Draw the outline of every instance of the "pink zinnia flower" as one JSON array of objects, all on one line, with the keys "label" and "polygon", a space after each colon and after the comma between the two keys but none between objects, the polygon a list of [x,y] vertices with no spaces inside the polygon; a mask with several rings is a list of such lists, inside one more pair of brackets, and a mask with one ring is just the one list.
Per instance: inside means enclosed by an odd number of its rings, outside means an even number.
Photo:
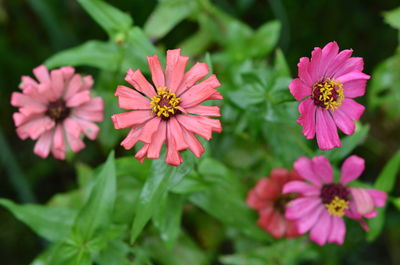
[{"label": "pink zinnia flower", "polygon": [[315,135],[320,149],[326,150],[341,146],[337,130],[337,126],[344,134],[350,135],[354,133],[355,127],[354,121],[359,120],[364,111],[364,107],[352,99],[363,96],[365,92],[366,83],[370,76],[362,72],[363,68],[363,59],[359,57],[351,57],[353,51],[349,49],[339,52],[339,48],[336,42],[330,42],[322,49],[317,47],[313,49],[311,60],[306,57],[301,57],[298,66],[298,77],[289,84],[289,88],[292,95],[299,101],[305,98],[299,105],[298,109],[301,114],[297,121],[303,128],[302,132],[307,139],[313,139]]},{"label": "pink zinnia flower", "polygon": [[73,67],[63,67],[49,72],[45,66],[42,65],[32,70],[38,81],[38,82],[28,76],[22,76],[22,81],[19,87],[23,93],[13,92],[11,99],[11,105],[19,107],[19,111],[13,114],[14,123],[17,127],[17,134],[22,139],[30,138],[37,141],[34,148],[34,153],[45,159],[51,151],[54,157],[58,159],[65,159],[66,145],[75,153],[86,147],[80,137],[82,133],[92,140],[94,140],[99,132],[99,127],[93,122],[99,122],[103,120],[103,101],[101,97],[92,98],[90,94],[90,89],[93,84],[92,76],[87,76],[83,77],[78,74],[74,74],[75,70]]},{"label": "pink zinnia flower", "polygon": [[257,224],[264,230],[276,238],[288,237],[287,238],[295,237],[299,235],[295,226],[294,222],[285,218],[285,205],[298,196],[294,193],[282,194],[282,187],[288,182],[301,179],[295,171],[288,171],[285,169],[278,168],[273,170],[272,170],[269,178],[264,178],[260,179],[254,188],[249,193],[247,199],[247,204],[252,208],[258,211],[259,217]]},{"label": "pink zinnia flower", "polygon": [[[354,155],[346,159],[341,168],[341,177],[339,183],[334,183],[332,167],[327,159],[323,156],[319,156],[315,157],[311,160],[305,157],[300,158],[294,163],[294,167],[298,173],[306,182],[302,181],[293,181],[286,184],[283,189],[283,193],[297,193],[302,196],[290,202],[286,209],[286,218],[296,221],[298,232],[302,234],[310,230],[310,239],[320,245],[330,242],[340,244],[344,242],[346,228],[343,218],[344,215],[362,222],[362,217],[371,218],[376,216],[376,207],[383,207],[387,198],[387,193],[378,190],[349,187],[346,185],[360,176],[364,169],[364,159]],[[362,224],[366,230],[366,224]]]},{"label": "pink zinnia flower", "polygon": [[135,89],[124,86],[118,86],[115,94],[119,99],[119,107],[132,111],[113,115],[112,119],[116,129],[131,128],[127,136],[120,144],[126,149],[130,149],[139,141],[145,143],[135,156],[141,163],[145,158],[158,159],[164,141],[167,147],[166,162],[170,165],[177,166],[183,162],[179,151],[189,148],[198,158],[205,150],[194,134],[197,134],[208,140],[212,138],[212,131],[221,132],[222,128],[219,120],[210,118],[206,116],[219,117],[220,113],[219,107],[213,106],[199,105],[203,102],[212,99],[223,99],[222,95],[215,89],[221,85],[214,74],[199,82],[203,78],[209,73],[207,63],[196,63],[189,71],[185,73],[188,57],[180,55],[180,49],[167,50],[166,68],[164,73],[157,55],[147,58],[151,73],[154,86],[149,83],[139,70],[129,69],[125,78]]}]

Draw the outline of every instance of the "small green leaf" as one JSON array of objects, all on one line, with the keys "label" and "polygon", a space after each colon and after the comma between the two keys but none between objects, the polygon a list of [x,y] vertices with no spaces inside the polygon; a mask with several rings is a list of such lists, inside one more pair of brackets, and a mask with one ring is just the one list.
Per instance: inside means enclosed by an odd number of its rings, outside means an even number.
[{"label": "small green leaf", "polygon": [[25,205],[19,205],[7,199],[0,199],[0,204],[12,212],[15,217],[27,225],[40,236],[50,241],[58,241],[64,239],[69,233],[76,216],[76,212],[67,208],[49,207],[29,204]]},{"label": "small green leaf", "polygon": [[374,188],[383,191],[387,193],[389,193],[393,190],[397,177],[400,165],[400,150],[395,153],[395,154],[387,163],[379,175],[376,181],[375,180]]},{"label": "small green leaf", "polygon": [[92,258],[90,253],[88,249],[84,247],[79,247],[75,245],[71,242],[62,242],[64,243],[59,243],[51,247],[50,252],[47,258],[48,261],[44,264],[59,265],[92,265]]},{"label": "small green leaf", "polygon": [[384,20],[385,22],[394,28],[400,30],[400,7],[397,8],[389,11],[383,12]]},{"label": "small green leaf", "polygon": [[273,21],[264,24],[257,30],[248,45],[247,49],[251,57],[262,57],[268,55],[273,49],[276,45],[279,39],[281,25],[278,21]]},{"label": "small green leaf", "polygon": [[118,67],[119,57],[119,50],[117,45],[113,43],[109,43],[100,41],[93,40],[85,43],[76,47],[71,48],[60,52],[54,55],[47,59],[44,63],[47,67],[52,68],[68,65],[75,66],[89,66],[111,71],[116,71]]},{"label": "small green leaf", "polygon": [[163,1],[159,1],[159,3],[147,21],[144,27],[144,32],[151,38],[159,39],[164,36],[179,23],[190,15],[197,10],[197,1],[177,0],[165,0]]},{"label": "small green leaf", "polygon": [[105,2],[101,0],[78,0],[79,3],[89,14],[107,33],[111,38],[115,39],[118,34],[127,32],[133,23],[132,19],[129,15],[125,13]]},{"label": "small green leaf", "polygon": [[277,49],[276,52],[274,64],[274,69],[276,74],[281,77],[289,77],[291,76],[290,71],[290,69],[288,65],[284,55],[281,49]]},{"label": "small green leaf", "polygon": [[387,206],[380,208],[377,209],[377,215],[375,218],[369,219],[367,220],[369,228],[369,232],[367,234],[367,241],[369,241],[370,242],[375,240],[380,234],[384,226],[385,221],[385,217],[386,207]]},{"label": "small green leaf", "polygon": [[92,189],[88,200],[80,211],[75,221],[73,231],[75,236],[80,238],[84,241],[87,241],[92,238],[96,230],[109,225],[112,216],[116,194],[116,176],[114,158],[114,150],[109,154],[108,158],[99,174],[95,177],[96,179],[94,186]]}]

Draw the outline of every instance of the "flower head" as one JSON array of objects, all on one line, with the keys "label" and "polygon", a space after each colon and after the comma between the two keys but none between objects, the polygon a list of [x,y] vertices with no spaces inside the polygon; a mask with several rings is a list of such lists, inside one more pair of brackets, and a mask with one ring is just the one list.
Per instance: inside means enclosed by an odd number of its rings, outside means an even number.
[{"label": "flower head", "polygon": [[347,184],[360,176],[364,169],[364,160],[354,155],[346,159],[342,166],[341,173],[341,177],[339,183],[335,183],[333,179],[333,170],[328,160],[323,156],[318,156],[310,159],[303,157],[299,159],[294,163],[294,167],[298,173],[305,181],[293,181],[286,184],[283,189],[283,193],[299,193],[300,197],[290,202],[286,209],[286,218],[295,221],[299,233],[303,234],[310,230],[310,239],[320,245],[330,242],[340,244],[344,242],[346,228],[343,218],[345,216],[360,221],[364,229],[368,229],[361,217],[371,218],[376,216],[376,207],[383,207],[386,201],[387,194],[379,190],[348,187]]},{"label": "flower head", "polygon": [[287,220],[285,217],[285,205],[298,196],[295,193],[283,194],[282,189],[287,182],[300,179],[295,171],[288,171],[285,169],[278,168],[271,171],[270,178],[264,178],[260,179],[254,188],[249,193],[247,199],[247,204],[252,208],[258,211],[259,216],[258,225],[267,232],[276,238],[288,237],[286,238],[295,237],[299,235],[293,221]]},{"label": "flower head", "polygon": [[14,92],[11,98],[11,105],[19,107],[19,111],[13,114],[14,123],[17,127],[17,134],[22,139],[30,138],[37,141],[34,148],[34,153],[45,159],[51,151],[54,157],[58,159],[65,159],[66,147],[67,145],[73,152],[77,152],[84,148],[84,143],[80,137],[82,133],[92,140],[94,140],[99,132],[99,127],[93,122],[99,122],[103,120],[103,101],[101,97],[92,98],[90,94],[90,89],[93,84],[92,76],[87,76],[83,77],[78,74],[74,74],[75,69],[71,67],[63,67],[49,72],[45,66],[42,65],[32,70],[38,81],[26,76],[22,76],[22,81],[20,85],[22,93]]},{"label": "flower head", "polygon": [[301,57],[298,66],[298,78],[294,79],[289,85],[290,93],[299,101],[303,100],[299,105],[300,116],[297,121],[303,128],[302,132],[307,139],[313,139],[315,135],[320,149],[326,150],[341,146],[337,130],[338,127],[344,134],[350,135],[354,133],[355,127],[354,121],[359,120],[364,111],[364,107],[352,99],[365,95],[366,82],[371,77],[363,72],[363,59],[359,57],[351,57],[353,50],[344,50],[339,53],[339,48],[336,42],[330,42],[323,49],[316,47],[312,53],[311,61],[308,57]]},{"label": "flower head", "polygon": [[122,85],[118,86],[115,94],[119,99],[119,106],[130,111],[113,115],[112,119],[116,129],[131,128],[127,136],[120,144],[126,149],[130,149],[139,141],[144,143],[143,147],[137,152],[135,157],[142,162],[146,157],[153,159],[158,158],[164,141],[167,147],[166,162],[171,165],[176,166],[182,163],[180,151],[189,148],[198,158],[205,150],[194,134],[197,134],[208,140],[212,138],[212,131],[221,132],[222,128],[219,120],[207,117],[220,117],[219,107],[202,105],[202,102],[213,99],[223,99],[222,95],[215,89],[221,85],[214,74],[201,81],[197,82],[207,75],[209,71],[206,63],[196,63],[189,71],[185,72],[188,57],[180,55],[180,49],[167,51],[166,67],[164,72],[157,55],[152,56],[147,58],[151,73],[154,86],[148,82],[139,70],[128,70],[125,80],[132,85],[134,89]]}]

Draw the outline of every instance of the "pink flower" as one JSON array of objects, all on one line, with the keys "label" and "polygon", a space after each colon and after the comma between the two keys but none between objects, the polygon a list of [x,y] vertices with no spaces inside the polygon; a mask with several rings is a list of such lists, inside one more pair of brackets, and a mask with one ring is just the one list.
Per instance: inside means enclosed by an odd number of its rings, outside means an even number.
[{"label": "pink flower", "polygon": [[354,155],[346,159],[342,166],[341,173],[341,178],[339,183],[334,183],[333,176],[333,170],[328,160],[323,156],[319,156],[315,157],[311,160],[307,158],[303,157],[299,159],[294,163],[294,167],[299,174],[306,181],[293,181],[286,184],[283,189],[283,193],[297,193],[302,196],[290,202],[286,209],[286,218],[295,221],[298,229],[299,233],[303,234],[310,230],[310,239],[320,245],[330,242],[340,244],[344,242],[346,228],[343,218],[344,215],[362,222],[363,228],[368,229],[361,217],[371,218],[376,216],[376,207],[383,207],[387,198],[387,193],[378,190],[349,187],[346,185],[360,176],[364,169],[364,159]]},{"label": "pink flower", "polygon": [[297,121],[303,128],[302,132],[307,139],[313,139],[315,135],[320,149],[326,150],[341,146],[337,130],[337,126],[344,134],[350,135],[354,133],[355,127],[354,121],[359,120],[364,111],[364,107],[352,99],[363,96],[365,92],[366,83],[370,76],[362,72],[363,68],[363,59],[359,57],[351,57],[353,50],[344,50],[338,53],[339,48],[336,42],[330,42],[322,49],[316,47],[312,53],[311,61],[308,57],[301,57],[298,66],[298,77],[289,84],[289,88],[292,95],[299,101],[305,98],[299,105],[298,109],[301,114]]},{"label": "pink flower", "polygon": [[223,99],[222,95],[215,89],[221,85],[214,74],[201,81],[197,82],[207,75],[209,71],[206,63],[196,63],[189,71],[185,73],[188,57],[180,55],[180,49],[167,50],[166,68],[164,72],[157,56],[147,57],[154,86],[149,83],[139,70],[129,69],[124,79],[136,89],[132,89],[122,85],[118,86],[115,94],[119,99],[119,107],[132,111],[113,115],[112,119],[116,129],[131,128],[127,136],[120,144],[126,149],[130,149],[139,141],[145,143],[135,156],[141,163],[145,158],[158,159],[164,141],[167,147],[166,162],[170,165],[176,166],[182,163],[181,150],[190,149],[198,158],[205,150],[195,135],[195,133],[210,141],[212,135],[212,131],[221,132],[222,128],[219,120],[206,117],[220,117],[219,107],[213,106],[199,105],[203,102],[212,99]]},{"label": "pink flower", "polygon": [[258,211],[259,217],[257,224],[268,233],[277,238],[288,237],[286,238],[295,237],[299,235],[295,226],[294,222],[286,219],[284,214],[286,204],[298,196],[294,193],[286,194],[282,194],[282,187],[288,182],[301,179],[295,171],[288,171],[285,169],[278,168],[271,171],[270,178],[264,178],[260,179],[254,188],[249,193],[247,199],[247,204],[252,208]]},{"label": "pink flower", "polygon": [[17,127],[17,134],[23,140],[29,138],[37,141],[34,148],[34,153],[45,159],[51,151],[54,157],[58,159],[65,159],[66,145],[75,153],[86,147],[80,137],[82,133],[92,140],[94,140],[99,132],[99,127],[93,122],[99,122],[103,120],[103,101],[101,97],[92,98],[90,94],[90,89],[93,84],[92,76],[87,76],[83,77],[78,74],[74,74],[75,70],[73,67],[63,67],[49,72],[45,66],[42,65],[32,70],[38,81],[38,82],[28,76],[22,76],[22,81],[19,87],[23,93],[13,92],[11,99],[11,105],[19,107],[19,111],[13,114],[14,123]]}]

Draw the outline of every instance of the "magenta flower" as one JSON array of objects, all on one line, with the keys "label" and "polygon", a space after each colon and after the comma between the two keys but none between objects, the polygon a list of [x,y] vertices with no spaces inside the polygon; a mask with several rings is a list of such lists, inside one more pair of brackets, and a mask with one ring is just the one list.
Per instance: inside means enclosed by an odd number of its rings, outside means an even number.
[{"label": "magenta flower", "polygon": [[101,97],[92,98],[90,94],[90,89],[93,84],[92,76],[87,76],[83,77],[78,74],[74,74],[75,70],[73,67],[63,67],[49,72],[45,66],[42,65],[32,70],[38,81],[38,82],[27,76],[22,76],[22,81],[19,87],[23,93],[13,92],[11,99],[11,105],[19,107],[19,111],[13,114],[14,123],[17,127],[17,134],[23,140],[29,138],[37,141],[34,148],[34,153],[45,159],[51,151],[54,157],[58,159],[65,159],[66,147],[68,146],[73,152],[77,152],[84,148],[85,144],[80,137],[82,133],[92,140],[94,140],[99,132],[99,127],[93,122],[99,122],[103,120],[103,101]]},{"label": "magenta flower", "polygon": [[189,71],[185,73],[188,57],[180,55],[180,49],[167,50],[166,68],[164,73],[157,55],[147,58],[154,85],[150,84],[142,74],[140,70],[129,69],[125,78],[135,89],[124,86],[118,86],[115,94],[119,99],[119,107],[132,111],[113,115],[112,119],[116,129],[131,128],[127,136],[120,144],[126,149],[130,149],[139,141],[145,143],[135,156],[141,163],[145,158],[158,159],[164,141],[167,147],[166,162],[170,165],[176,166],[182,163],[181,150],[190,149],[198,158],[205,150],[195,135],[195,133],[208,140],[212,139],[212,131],[221,132],[222,128],[219,120],[207,117],[220,117],[219,107],[213,106],[201,105],[202,102],[213,99],[223,99],[222,95],[215,89],[221,85],[214,74],[201,81],[197,82],[207,75],[209,71],[206,63],[196,63]]},{"label": "magenta flower", "polygon": [[344,134],[350,135],[354,133],[355,127],[354,121],[359,120],[364,111],[364,107],[352,99],[363,96],[365,92],[366,83],[370,76],[362,72],[363,68],[363,59],[359,57],[351,57],[353,50],[344,50],[338,53],[339,48],[336,42],[330,42],[323,49],[316,47],[312,53],[311,61],[308,57],[301,57],[298,66],[298,78],[294,79],[289,85],[290,92],[294,96],[296,100],[300,101],[305,98],[299,105],[300,116],[297,121],[303,128],[302,132],[307,139],[312,139],[316,136],[319,148],[324,150],[328,150],[341,145],[337,130],[337,126]]},{"label": "magenta flower", "polygon": [[323,245],[328,242],[342,244],[344,240],[346,230],[343,215],[360,221],[364,229],[368,229],[361,217],[372,218],[376,216],[376,207],[380,207],[384,206],[387,198],[387,193],[378,190],[349,187],[346,185],[360,176],[364,169],[364,160],[354,155],[346,159],[342,166],[341,173],[341,178],[339,183],[334,183],[333,176],[333,170],[328,160],[323,156],[319,156],[315,157],[311,160],[305,157],[299,158],[294,164],[294,168],[305,181],[293,181],[286,184],[283,189],[283,193],[299,193],[300,197],[290,202],[286,209],[286,218],[295,221],[298,229],[299,233],[303,234],[310,230],[310,239],[320,245]]}]

